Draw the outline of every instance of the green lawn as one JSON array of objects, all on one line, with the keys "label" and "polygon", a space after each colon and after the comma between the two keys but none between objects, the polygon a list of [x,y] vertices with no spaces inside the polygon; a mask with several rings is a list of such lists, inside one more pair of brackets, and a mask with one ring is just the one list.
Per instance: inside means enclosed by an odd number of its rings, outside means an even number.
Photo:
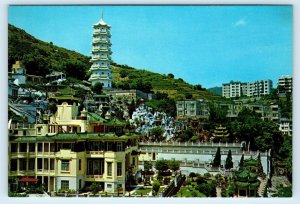
[{"label": "green lawn", "polygon": [[164,187],[160,187],[160,188],[157,195],[158,195],[166,188]]},{"label": "green lawn", "polygon": [[[201,193],[193,188],[194,187],[188,186],[184,186],[186,187],[181,187],[180,191],[176,194],[176,197],[206,197],[203,193]],[[181,195],[182,192],[182,196]]]},{"label": "green lawn", "polygon": [[133,195],[140,195],[143,194],[141,195],[146,196],[152,189],[152,187],[149,188],[143,187],[141,188],[136,191],[135,191]]}]

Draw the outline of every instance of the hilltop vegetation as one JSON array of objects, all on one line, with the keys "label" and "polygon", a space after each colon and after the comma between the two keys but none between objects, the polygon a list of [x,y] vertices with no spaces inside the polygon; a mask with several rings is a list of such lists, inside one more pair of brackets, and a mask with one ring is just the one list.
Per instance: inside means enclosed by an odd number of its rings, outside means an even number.
[{"label": "hilltop vegetation", "polygon": [[89,58],[76,52],[72,51],[56,46],[51,42],[47,43],[37,39],[27,33],[23,30],[9,24],[8,27],[8,64],[10,69],[16,60],[21,60],[25,66],[28,74],[44,76],[52,71],[60,71],[65,72],[67,76],[83,80],[87,77],[89,66]]},{"label": "hilltop vegetation", "polygon": [[[55,45],[51,42],[45,42],[35,38],[21,29],[9,24],[8,27],[8,58],[9,70],[16,60],[21,60],[27,69],[27,74],[30,74],[44,76],[52,71],[61,71],[66,73],[67,77],[70,77],[81,80],[87,80],[89,76],[89,69],[91,65],[89,61],[90,57],[85,56],[81,54]],[[215,95],[202,88],[201,85],[190,85],[180,78],[176,79],[173,74],[163,75],[140,69],[136,69],[126,65],[120,65],[114,62],[112,62],[114,83],[113,86],[117,88],[126,89],[138,89],[145,92],[166,93],[171,98],[177,100],[188,98],[196,98],[219,99],[222,98]]]}]

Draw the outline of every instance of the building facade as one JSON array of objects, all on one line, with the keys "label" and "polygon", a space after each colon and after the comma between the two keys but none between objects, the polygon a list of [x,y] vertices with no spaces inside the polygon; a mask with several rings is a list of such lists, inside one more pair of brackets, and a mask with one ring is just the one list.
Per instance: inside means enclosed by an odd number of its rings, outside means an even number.
[{"label": "building facade", "polygon": [[81,190],[95,182],[106,192],[116,192],[121,187],[125,191],[125,183],[128,176],[135,175],[138,165],[138,157],[137,144],[138,136],[131,133],[124,133],[124,125],[121,121],[113,120],[106,120],[94,113],[88,113],[84,109],[78,117],[78,107],[76,98],[71,98],[61,97],[56,99],[58,104],[56,113],[50,117],[44,115],[44,124],[11,124],[9,128],[9,179],[18,179],[26,177],[37,179],[45,188],[49,192],[63,190]]},{"label": "building facade", "polygon": [[111,52],[111,47],[110,36],[111,38],[110,30],[111,26],[107,24],[103,21],[103,17],[102,17],[99,22],[93,25],[93,37],[92,46],[93,44],[92,53],[92,57],[90,61],[92,62],[91,69],[90,67],[91,75],[89,81],[94,85],[97,83],[102,83],[104,89],[105,88],[111,88],[112,86],[112,75],[111,58],[112,50]]},{"label": "building facade", "polygon": [[293,127],[292,123],[292,119],[284,118],[280,118],[279,123],[279,129],[282,133],[283,132],[284,135],[292,136],[292,130],[293,129],[292,125]]},{"label": "building facade", "polygon": [[281,76],[278,80],[278,92],[279,94],[292,93],[293,87],[292,77],[290,76]]},{"label": "building facade", "polygon": [[[232,102],[215,102],[211,104],[222,109],[226,109],[227,113],[226,118],[236,118],[241,110],[244,108],[247,108],[256,112],[263,120],[267,119],[275,122],[279,122],[279,114],[280,110],[277,104],[273,104],[251,103],[244,103],[241,101],[236,101]],[[196,117],[195,118],[209,119],[209,104],[207,101],[198,99],[191,99],[189,100],[176,101],[177,118],[185,117],[190,118]]]},{"label": "building facade", "polygon": [[259,81],[251,82],[244,82],[246,83],[241,82],[237,82],[231,81],[230,83],[226,83],[222,84],[222,96],[226,98],[231,98],[245,96],[252,97],[256,97],[270,94],[272,89],[273,85],[271,80],[257,80]]}]

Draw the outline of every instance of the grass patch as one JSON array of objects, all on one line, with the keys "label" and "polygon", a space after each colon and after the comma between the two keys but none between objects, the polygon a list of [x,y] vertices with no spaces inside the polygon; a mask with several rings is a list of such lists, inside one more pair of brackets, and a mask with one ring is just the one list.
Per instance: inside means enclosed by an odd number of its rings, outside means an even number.
[{"label": "grass patch", "polygon": [[188,186],[184,186],[186,187],[182,187],[176,195],[176,197],[207,197],[202,193],[201,193],[192,187]]},{"label": "grass patch", "polygon": [[146,196],[150,191],[151,193],[152,188],[151,187],[147,188],[143,187],[139,189],[132,194],[135,195],[140,195],[143,194],[141,195]]}]

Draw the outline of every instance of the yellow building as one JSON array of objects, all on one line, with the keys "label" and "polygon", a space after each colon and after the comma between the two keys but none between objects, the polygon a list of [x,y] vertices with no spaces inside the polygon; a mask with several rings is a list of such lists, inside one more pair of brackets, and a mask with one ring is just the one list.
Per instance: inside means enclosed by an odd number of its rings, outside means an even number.
[{"label": "yellow building", "polygon": [[137,144],[138,136],[131,133],[124,133],[124,129],[125,123],[115,119],[107,120],[94,113],[89,113],[84,110],[78,116],[78,108],[77,99],[73,97],[56,97],[57,104],[57,111],[49,120],[45,116],[45,124],[12,124],[9,129],[9,178],[14,178],[17,180],[25,177],[35,178],[44,185],[47,191],[69,190],[67,189],[79,190],[95,182],[101,185],[102,189],[107,192],[116,192],[117,187],[121,186],[125,191],[125,182],[130,173],[135,174],[138,166],[138,157]]}]

